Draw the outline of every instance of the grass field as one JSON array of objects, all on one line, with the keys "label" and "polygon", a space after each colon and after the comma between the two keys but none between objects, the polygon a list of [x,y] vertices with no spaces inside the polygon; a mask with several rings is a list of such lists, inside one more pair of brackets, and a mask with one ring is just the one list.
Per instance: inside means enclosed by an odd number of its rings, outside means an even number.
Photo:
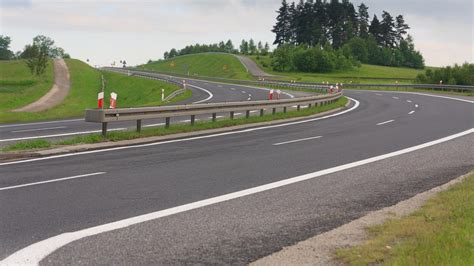
[{"label": "grass field", "polygon": [[[12,108],[7,108],[0,110],[0,123],[7,123],[25,121],[43,120],[58,119],[76,117],[83,117],[85,108],[95,108],[97,105],[97,94],[101,89],[101,72],[78,60],[66,60],[70,72],[71,80],[71,89],[69,94],[63,103],[49,110],[36,113],[13,113],[8,111]],[[165,95],[168,95],[174,91],[179,89],[179,87],[171,84],[159,81],[130,76],[131,77],[116,73],[104,72],[104,76],[106,80],[106,103],[108,103],[108,96],[112,91],[118,93],[117,107],[123,107],[152,106],[162,105],[161,98],[161,89],[165,89]],[[9,100],[23,97],[21,90],[13,90]],[[190,91],[177,97],[173,101],[181,100],[190,96]],[[51,88],[49,87],[43,92],[46,92]],[[6,105],[10,106],[13,105],[9,103]]]},{"label": "grass field", "polygon": [[236,57],[230,54],[216,53],[200,53],[202,54],[197,54],[181,56],[171,59],[162,61],[158,61],[145,65],[139,66],[139,68],[161,72],[172,73],[183,75],[197,76],[214,77],[233,79],[251,79],[251,76],[247,72],[245,68]]},{"label": "grass field", "polygon": [[342,71],[337,71],[329,73],[315,73],[293,72],[276,72],[271,69],[271,60],[269,56],[258,56],[250,56],[262,69],[268,73],[279,76],[286,80],[292,80],[304,82],[313,82],[348,83],[352,81],[354,83],[379,83],[383,84],[388,83],[394,84],[397,80],[400,83],[413,83],[417,75],[424,72],[424,70],[420,70],[408,68],[388,67],[363,64],[360,68],[354,68],[350,70]]},{"label": "grass field", "polygon": [[370,239],[363,245],[337,251],[338,258],[350,265],[468,265],[474,265],[474,171],[463,182],[446,191],[442,192],[433,198],[419,211],[405,218],[391,220],[382,225],[368,228]]},{"label": "grass field", "polygon": [[52,61],[49,62],[44,75],[39,77],[31,73],[24,60],[14,60],[10,61],[0,61],[0,112],[2,112],[18,108],[34,102],[42,96],[51,88],[54,81],[53,65]]}]

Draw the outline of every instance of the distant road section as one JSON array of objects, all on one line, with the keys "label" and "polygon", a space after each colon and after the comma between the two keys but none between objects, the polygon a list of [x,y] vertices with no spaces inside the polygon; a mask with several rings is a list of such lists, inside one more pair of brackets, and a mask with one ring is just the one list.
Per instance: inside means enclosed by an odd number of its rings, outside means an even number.
[{"label": "distant road section", "polygon": [[38,112],[46,110],[51,108],[61,103],[65,99],[69,92],[70,88],[70,76],[69,71],[67,65],[63,59],[54,60],[54,82],[53,86],[49,92],[36,101],[30,104],[18,109],[12,110],[15,112]]},{"label": "distant road section", "polygon": [[273,75],[269,74],[265,72],[261,69],[258,66],[253,60],[249,58],[244,56],[236,55],[236,56],[245,67],[250,74],[256,77],[276,77]]}]

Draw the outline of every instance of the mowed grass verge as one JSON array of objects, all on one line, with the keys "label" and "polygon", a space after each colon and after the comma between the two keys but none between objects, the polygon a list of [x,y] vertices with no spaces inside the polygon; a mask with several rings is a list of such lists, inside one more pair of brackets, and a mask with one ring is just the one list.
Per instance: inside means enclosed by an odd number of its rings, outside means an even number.
[{"label": "mowed grass verge", "polygon": [[474,265],[474,171],[461,183],[454,186],[448,190],[440,193],[428,201],[424,207],[415,213],[404,218],[391,220],[381,225],[368,228],[369,239],[365,244],[346,249],[336,251],[337,258],[350,265],[470,265]]},{"label": "mowed grass verge", "polygon": [[52,60],[49,61],[45,72],[42,76],[32,75],[24,60],[10,60],[6,61],[2,60],[0,62],[0,113],[4,112],[25,106],[37,100],[50,90],[54,82],[54,77],[53,64]]},{"label": "mowed grass verge", "polygon": [[[252,116],[248,118],[241,118],[217,120],[216,122],[208,121],[197,121],[194,126],[187,124],[173,124],[168,128],[163,127],[145,128],[141,132],[137,132],[132,129],[128,131],[118,131],[108,132],[106,138],[99,134],[92,134],[74,137],[66,140],[54,141],[45,140],[37,141],[26,141],[20,142],[7,146],[2,149],[3,152],[29,150],[56,147],[66,145],[90,144],[103,142],[127,140],[155,136],[160,136],[197,131],[235,126],[277,120],[307,116],[343,107],[347,104],[348,100],[345,96],[335,102],[327,105],[303,109],[299,111],[290,111],[286,113],[267,114],[263,116]],[[98,123],[98,128],[101,126]]]},{"label": "mowed grass verge", "polygon": [[407,68],[389,67],[364,64],[359,68],[356,67],[352,69],[343,71],[336,71],[328,73],[315,73],[293,72],[281,72],[273,71],[271,67],[271,58],[268,56],[248,56],[253,60],[254,60],[261,69],[268,73],[276,75],[285,80],[294,80],[298,82],[311,82],[350,83],[366,83],[393,84],[397,81],[400,83],[413,83],[417,75],[425,72],[422,70]]},{"label": "mowed grass verge", "polygon": [[[59,119],[78,117],[83,117],[86,108],[97,108],[97,94],[101,89],[101,75],[103,74],[106,80],[105,94],[106,100],[105,104],[108,104],[110,92],[115,92],[118,94],[117,107],[125,107],[156,106],[164,104],[161,100],[161,89],[165,89],[165,96],[180,88],[175,85],[160,81],[131,76],[98,70],[91,67],[82,61],[72,59],[66,61],[70,72],[71,82],[71,89],[69,94],[61,104],[51,109],[42,112],[34,113],[23,112],[21,113],[14,113],[7,110],[0,110],[0,123],[7,123]],[[173,102],[185,99],[191,96],[191,91],[187,92],[173,99]],[[20,93],[17,97],[21,97]]]},{"label": "mowed grass verge", "polygon": [[247,80],[252,78],[241,63],[234,55],[222,53],[201,53],[199,54],[195,54],[180,56],[167,60],[157,61],[144,65],[138,66],[139,69],[143,69],[160,72],[183,75],[187,75],[195,77],[213,77],[231,79],[240,79]]}]

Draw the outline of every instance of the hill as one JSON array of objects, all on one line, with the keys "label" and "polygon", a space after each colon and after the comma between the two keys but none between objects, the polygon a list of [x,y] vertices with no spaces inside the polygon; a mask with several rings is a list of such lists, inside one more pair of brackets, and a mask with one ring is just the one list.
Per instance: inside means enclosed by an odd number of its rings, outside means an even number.
[{"label": "hill", "polygon": [[[51,109],[42,112],[34,113],[13,113],[8,111],[14,108],[38,99],[51,88],[53,78],[52,75],[38,78],[38,81],[25,71],[14,72],[16,69],[22,69],[23,62],[19,61],[0,61],[0,69],[6,69],[6,73],[15,72],[15,74],[10,77],[9,84],[16,82],[23,85],[0,85],[0,96],[2,107],[0,110],[0,123],[8,123],[26,121],[58,119],[76,117],[82,117],[86,108],[96,108],[97,104],[97,94],[101,89],[101,75],[103,74],[106,80],[106,103],[108,103],[108,95],[111,91],[118,93],[117,107],[157,106],[163,104],[161,101],[161,89],[165,89],[165,96],[180,88],[178,86],[155,80],[147,79],[108,72],[103,72],[93,68],[80,60],[70,59],[66,61],[70,72],[71,84],[70,92],[63,103]],[[178,101],[190,96],[190,91],[174,99],[174,101]],[[43,84],[39,89],[35,89],[34,84]],[[2,76],[0,80],[7,80]],[[47,80],[41,83],[43,79]],[[4,82],[0,84],[8,84]],[[30,83],[34,81],[37,83]]]},{"label": "hill", "polygon": [[237,58],[233,54],[217,53],[201,53],[199,54],[194,54],[175,57],[171,59],[158,61],[139,66],[138,68],[173,74],[208,77],[215,77],[231,79],[251,79],[251,75],[248,74],[245,68]]}]

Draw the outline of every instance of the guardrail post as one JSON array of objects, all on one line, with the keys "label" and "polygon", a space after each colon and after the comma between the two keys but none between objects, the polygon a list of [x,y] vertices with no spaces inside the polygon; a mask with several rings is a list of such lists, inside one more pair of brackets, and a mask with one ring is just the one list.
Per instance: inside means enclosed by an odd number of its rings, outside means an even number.
[{"label": "guardrail post", "polygon": [[191,115],[191,125],[194,126],[195,122],[195,115]]},{"label": "guardrail post", "polygon": [[230,114],[230,119],[233,120],[234,118],[234,111],[231,111]]},{"label": "guardrail post", "polygon": [[272,115],[275,115],[276,113],[276,108],[272,108]]},{"label": "guardrail post", "polygon": [[260,109],[260,116],[263,116],[264,114],[264,109]]},{"label": "guardrail post", "polygon": [[142,120],[137,120],[137,124],[136,128],[137,132],[141,132],[142,124]]},{"label": "guardrail post", "polygon": [[107,131],[107,122],[103,122],[102,125],[102,136],[105,137],[106,137]]},{"label": "guardrail post", "polygon": [[246,113],[246,118],[249,118],[250,114],[250,110],[247,110]]},{"label": "guardrail post", "polygon": [[212,122],[215,122],[216,120],[216,115],[217,117],[216,113],[212,113]]},{"label": "guardrail post", "polygon": [[283,107],[283,112],[286,113],[287,111],[287,107]]},{"label": "guardrail post", "polygon": [[311,102],[309,105],[308,103],[308,108],[309,110],[312,106]]},{"label": "guardrail post", "polygon": [[170,117],[166,117],[165,120],[165,128],[169,128],[170,126]]},{"label": "guardrail post", "polygon": [[297,105],[297,111],[300,111],[301,107],[300,105]]}]

